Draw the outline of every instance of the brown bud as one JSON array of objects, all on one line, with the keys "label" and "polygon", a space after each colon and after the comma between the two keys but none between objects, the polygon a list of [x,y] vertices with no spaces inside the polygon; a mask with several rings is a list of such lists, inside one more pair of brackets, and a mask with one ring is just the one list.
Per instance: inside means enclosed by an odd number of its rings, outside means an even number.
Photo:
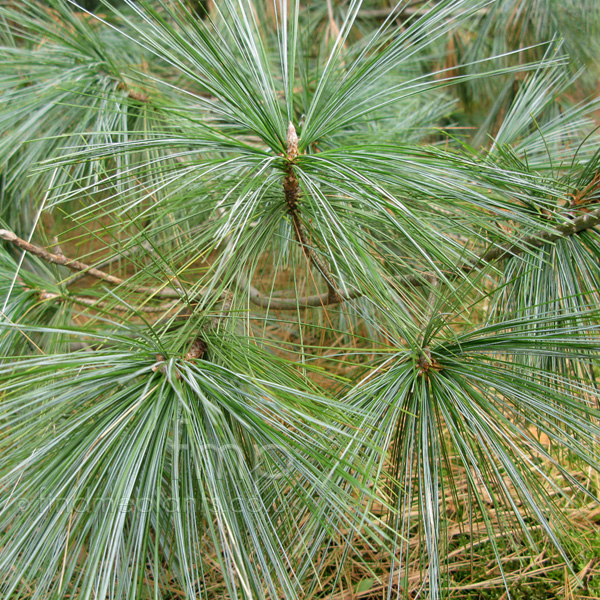
[{"label": "brown bud", "polygon": [[298,155],[298,138],[295,127],[291,121],[289,122],[287,133],[287,158],[290,160],[294,160]]},{"label": "brown bud", "polygon": [[152,372],[156,372],[164,366],[159,363],[161,363],[165,361],[165,357],[161,354],[157,354],[156,357],[156,363],[152,368]]},{"label": "brown bud", "polygon": [[190,347],[184,358],[185,360],[198,359],[202,358],[207,349],[206,343],[200,338],[196,338]]}]

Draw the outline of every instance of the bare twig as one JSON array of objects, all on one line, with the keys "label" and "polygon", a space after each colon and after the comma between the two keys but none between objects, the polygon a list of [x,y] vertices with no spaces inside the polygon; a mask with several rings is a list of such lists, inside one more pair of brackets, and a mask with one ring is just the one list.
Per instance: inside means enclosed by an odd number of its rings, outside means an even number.
[{"label": "bare twig", "polygon": [[49,300],[70,301],[75,303],[85,305],[97,309],[107,309],[120,312],[127,312],[132,311],[148,313],[164,313],[176,306],[177,300],[168,303],[156,306],[129,306],[125,304],[114,304],[98,300],[94,298],[82,296],[61,296],[60,294],[49,292],[42,290],[39,294],[40,300]]},{"label": "bare twig", "polygon": [[164,298],[180,298],[183,293],[171,287],[164,287],[160,288],[145,286],[138,286],[127,280],[112,275],[75,259],[71,259],[64,256],[51,253],[41,247],[20,238],[8,230],[0,229],[0,238],[10,242],[16,246],[50,263],[65,266],[75,271],[83,272],[97,279],[105,281],[110,284],[119,286],[124,285],[130,287],[134,292],[141,293]]},{"label": "bare twig", "polygon": [[120,90],[125,90],[127,93],[127,97],[132,100],[142,103],[146,103],[149,102],[149,96],[142,92],[134,90],[128,87],[124,82],[120,82],[116,88]]},{"label": "bare twig", "polygon": [[337,294],[335,299],[331,299],[329,292],[307,296],[285,298],[276,296],[264,295],[256,288],[250,284],[248,280],[242,273],[238,273],[235,280],[238,287],[247,292],[252,303],[264,308],[270,308],[276,310],[295,310],[299,308],[307,308],[322,307],[333,304],[341,303],[347,300],[356,298],[362,295],[358,292],[354,291],[344,296]]},{"label": "bare twig", "polygon": [[[152,246],[149,242],[145,242],[140,245],[129,250],[123,251],[95,265],[96,268],[101,269],[111,265],[122,259],[130,257],[141,249],[143,249],[149,252],[153,250]],[[70,278],[66,286],[71,286],[77,281],[86,276],[87,272],[81,272]]]},{"label": "bare twig", "polygon": [[548,243],[552,243],[561,238],[570,236],[585,230],[593,228],[600,223],[600,208],[581,215],[575,218],[570,222],[559,225],[555,227],[554,231],[547,231],[534,235],[528,235],[521,238],[517,244],[494,246],[483,253],[477,262],[466,266],[468,270],[474,269],[494,261],[521,254],[525,248],[531,248],[540,247]]}]

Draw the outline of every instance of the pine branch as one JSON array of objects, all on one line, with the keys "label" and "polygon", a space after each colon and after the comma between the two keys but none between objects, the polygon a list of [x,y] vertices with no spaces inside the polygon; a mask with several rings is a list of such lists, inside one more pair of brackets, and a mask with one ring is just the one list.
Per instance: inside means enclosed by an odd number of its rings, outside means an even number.
[{"label": "pine branch", "polygon": [[328,266],[315,252],[311,246],[309,236],[301,220],[299,206],[299,199],[300,191],[298,179],[293,169],[293,161],[298,155],[298,137],[294,125],[290,122],[288,127],[287,138],[287,154],[288,164],[286,176],[283,183],[285,197],[288,208],[288,212],[292,220],[294,232],[297,240],[301,246],[307,259],[313,264],[322,275],[328,286],[327,304],[333,304],[344,301],[333,283],[334,279]]},{"label": "pine branch", "polygon": [[176,306],[177,300],[164,304],[156,306],[130,306],[126,304],[116,304],[100,301],[94,298],[82,296],[72,296],[70,295],[66,297],[59,294],[42,290],[39,294],[40,300],[48,300],[69,301],[87,306],[94,309],[103,309],[121,312],[141,312],[153,314],[164,313],[170,310]]},{"label": "pine branch", "polygon": [[142,92],[130,89],[124,82],[120,82],[117,87],[117,89],[126,91],[128,98],[137,102],[144,103],[148,103],[149,99],[148,95]]},{"label": "pine branch", "polygon": [[[490,263],[521,254],[528,248],[535,248],[592,228],[600,224],[600,208],[575,218],[572,222],[559,225],[552,231],[548,231],[535,235],[524,236],[519,242],[508,246],[493,246],[481,255],[476,261],[465,263],[458,268],[466,273],[481,269]],[[246,292],[251,302],[260,307],[278,310],[295,310],[299,308],[312,308],[338,304],[361,296],[361,292],[355,291],[343,296],[330,286],[328,292],[307,296],[287,298],[265,295],[252,285],[242,273],[237,273],[235,280],[237,287]],[[0,238],[10,242],[18,247],[35,255],[48,262],[65,266],[77,271],[84,271],[91,276],[115,285],[134,286],[131,282],[111,275],[79,261],[51,253],[40,247],[23,240],[10,231],[0,229]],[[173,288],[159,288],[143,286],[137,286],[131,290],[165,298],[180,298],[182,294]],[[417,287],[433,280],[430,275],[404,277],[402,284]],[[307,249],[306,242],[302,240],[303,248]],[[147,312],[161,312],[158,310],[147,310]],[[311,261],[315,253],[310,251]],[[318,263],[312,262],[321,271]],[[83,303],[90,305],[87,298]],[[200,294],[205,292],[201,289]],[[300,240],[306,239],[302,236]]]},{"label": "pine branch", "polygon": [[277,310],[295,310],[299,308],[308,308],[323,307],[328,305],[337,304],[363,295],[357,291],[352,292],[344,296],[338,294],[335,299],[331,299],[329,292],[307,296],[286,298],[264,295],[256,288],[250,284],[248,280],[241,272],[236,275],[236,285],[247,293],[251,302],[261,307]]},{"label": "pine branch", "polygon": [[0,228],[0,238],[3,239],[49,263],[65,266],[75,271],[84,272],[90,276],[113,285],[131,287],[133,292],[147,294],[153,296],[168,298],[181,298],[182,292],[170,287],[164,287],[160,288],[147,286],[138,286],[127,280],[112,275],[75,259],[71,259],[63,255],[55,254],[49,252],[43,248],[20,238],[14,233]]},{"label": "pine branch", "polygon": [[401,17],[405,19],[411,17],[416,16],[420,17],[426,14],[428,9],[411,7],[407,6],[403,7],[395,6],[391,7],[376,9],[360,9],[359,14],[362,18],[386,19],[393,15],[396,18]]},{"label": "pine branch", "polygon": [[600,223],[600,208],[575,218],[570,222],[556,226],[554,231],[546,231],[539,234],[524,236],[518,243],[506,246],[494,246],[486,251],[476,263],[471,265],[469,269],[474,269],[492,261],[501,260],[508,257],[521,254],[525,248],[533,248],[540,247],[548,243],[552,243],[561,238],[567,237],[594,227]]},{"label": "pine branch", "polygon": [[[576,218],[571,222],[557,226],[554,231],[544,232],[540,234],[524,236],[519,242],[509,246],[494,246],[482,254],[478,260],[470,263],[465,263],[459,267],[463,272],[468,273],[482,268],[492,262],[519,255],[529,248],[539,247],[565,237],[573,235],[592,228],[600,224],[600,208]],[[259,290],[249,284],[247,278],[240,273],[237,277],[236,282],[239,287],[247,291],[252,302],[260,307],[282,310],[294,310],[298,308],[323,307],[327,305],[336,304],[362,296],[360,292],[356,291],[344,296],[338,296],[332,299],[329,292],[309,296],[290,298],[281,298],[261,294]],[[402,280],[402,284],[412,287],[421,286],[428,282],[436,282],[438,278],[430,275],[408,276]]]},{"label": "pine branch", "polygon": [[[145,250],[148,252],[153,252],[153,246],[148,242],[143,242],[140,246],[127,250],[121,252],[97,264],[95,268],[101,269],[111,265],[123,259],[131,256],[140,250]],[[81,272],[69,279],[66,286],[71,286],[88,274],[85,272]]]}]

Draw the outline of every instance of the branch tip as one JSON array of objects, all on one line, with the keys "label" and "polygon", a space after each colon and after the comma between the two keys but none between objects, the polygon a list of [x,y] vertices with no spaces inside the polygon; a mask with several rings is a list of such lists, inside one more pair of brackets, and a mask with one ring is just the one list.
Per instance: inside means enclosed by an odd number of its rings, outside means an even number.
[{"label": "branch tip", "polygon": [[298,155],[298,143],[299,139],[295,127],[290,120],[288,127],[287,134],[287,158],[291,161],[295,159]]}]

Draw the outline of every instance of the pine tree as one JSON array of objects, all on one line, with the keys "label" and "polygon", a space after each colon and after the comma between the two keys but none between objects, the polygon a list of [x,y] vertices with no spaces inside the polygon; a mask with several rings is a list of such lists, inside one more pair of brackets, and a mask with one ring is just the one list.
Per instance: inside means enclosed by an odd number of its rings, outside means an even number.
[{"label": "pine tree", "polygon": [[594,117],[600,103],[592,92],[600,7],[574,1],[445,0],[388,7],[379,3],[282,0],[121,0],[78,3],[68,0],[1,0],[0,5],[0,263],[0,588],[3,599],[327,598],[348,584],[327,565],[366,561],[365,548],[378,555],[386,575],[372,574],[373,597],[408,597],[407,564],[421,563],[421,597],[440,598],[448,592],[447,560],[455,521],[468,546],[483,531],[500,566],[507,551],[548,540],[569,563],[573,530],[559,499],[598,501],[597,478],[579,479],[578,470],[600,471],[598,386],[600,303],[600,154]]}]

